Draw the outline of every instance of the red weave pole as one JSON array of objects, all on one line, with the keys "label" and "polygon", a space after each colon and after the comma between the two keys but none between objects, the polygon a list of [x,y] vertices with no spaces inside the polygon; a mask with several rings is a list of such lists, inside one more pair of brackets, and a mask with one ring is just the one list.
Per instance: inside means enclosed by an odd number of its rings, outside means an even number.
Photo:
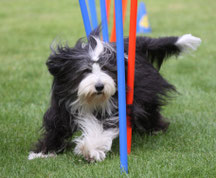
[{"label": "red weave pole", "polygon": [[[110,42],[115,42],[116,40],[116,31],[115,26],[116,28],[115,19],[115,5],[114,3],[113,18],[113,25],[111,34],[110,38]],[[123,26],[124,26],[126,14],[127,4],[127,0],[122,0],[123,14]]]},{"label": "red weave pole", "polygon": [[115,4],[114,2],[113,15],[113,25],[111,34],[110,38],[110,42],[116,42],[116,29],[115,16]]},{"label": "red weave pole", "polygon": [[[128,64],[127,83],[128,88],[127,95],[127,106],[129,106],[133,104],[134,88],[134,84],[135,66],[135,62],[136,44],[136,31],[137,13],[137,0],[131,0],[130,17],[130,22],[129,37],[128,56]],[[127,115],[127,151],[129,155],[131,151],[132,130],[131,123],[131,119],[129,115]],[[128,113],[130,112],[129,110]]]},{"label": "red weave pole", "polygon": [[109,20],[110,12],[111,0],[106,0],[106,4],[107,18],[107,22],[109,25]]},{"label": "red weave pole", "polygon": [[126,14],[127,4],[127,0],[122,0],[123,12],[123,26],[124,28]]}]

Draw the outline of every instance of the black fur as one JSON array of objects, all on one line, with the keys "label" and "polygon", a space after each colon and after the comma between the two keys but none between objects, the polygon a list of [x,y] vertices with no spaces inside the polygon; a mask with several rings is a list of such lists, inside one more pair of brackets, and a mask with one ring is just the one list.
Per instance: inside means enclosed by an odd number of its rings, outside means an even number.
[{"label": "black fur", "polygon": [[[74,102],[77,98],[77,88],[80,82],[91,71],[91,67],[94,62],[91,59],[88,53],[90,45],[93,49],[96,46],[94,38],[99,36],[100,30],[97,30],[93,32],[86,43],[84,44],[83,40],[79,40],[73,48],[66,46],[58,46],[57,49],[52,49],[52,52],[47,62],[48,69],[54,78],[52,88],[52,93],[50,107],[44,115],[43,124],[43,134],[36,146],[35,151],[36,153],[41,152],[46,153],[51,152],[55,152],[57,153],[63,151],[67,143],[67,141],[77,129],[78,127],[75,121],[76,117],[76,111],[71,113],[70,103]],[[172,55],[178,55],[181,51],[175,44],[179,37],[150,38],[148,37],[137,37],[136,50],[135,78],[134,97],[134,104],[129,106],[133,129],[142,132],[165,131],[168,127],[169,123],[165,121],[160,113],[161,107],[165,105],[167,100],[168,92],[175,91],[175,87],[167,82],[160,74],[158,71],[166,58]],[[98,62],[104,71],[106,71],[114,80],[116,83],[117,77],[116,56],[116,52],[108,47],[106,57],[101,57]],[[107,129],[111,127],[118,127],[118,121],[111,123],[107,123],[104,120],[104,128]],[[124,38],[124,45],[125,53],[128,54],[128,38]],[[106,112],[106,117],[112,117],[119,114],[116,108],[111,115]],[[102,115],[99,111],[95,111],[94,116],[101,120]],[[112,98],[117,105],[118,100],[117,91]],[[110,44],[114,50],[115,48],[115,42]],[[127,58],[126,60],[126,70],[127,68]]]}]

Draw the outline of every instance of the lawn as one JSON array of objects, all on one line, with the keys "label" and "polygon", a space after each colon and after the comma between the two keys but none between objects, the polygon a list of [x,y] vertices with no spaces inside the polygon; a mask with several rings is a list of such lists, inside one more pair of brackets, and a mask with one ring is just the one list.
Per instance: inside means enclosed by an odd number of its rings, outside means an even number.
[{"label": "lawn", "polygon": [[[89,164],[81,158],[74,155],[72,150],[68,150],[55,158],[27,160],[30,148],[39,136],[39,131],[42,121],[42,116],[49,104],[50,90],[52,78],[48,72],[45,63],[50,51],[49,46],[55,38],[74,44],[78,37],[83,37],[85,34],[78,2],[74,0],[53,1],[49,0],[0,0],[0,7],[0,135],[0,177],[89,177],[124,177],[119,170],[119,163],[118,140],[114,141],[113,150],[108,155],[106,161],[93,164]],[[201,47],[194,53],[190,55],[185,55],[177,59],[172,58],[162,67],[161,72],[168,81],[175,85],[179,93],[168,106],[163,109],[163,114],[170,119],[171,124],[167,133],[150,136],[133,135],[132,152],[128,159],[129,167],[128,177],[172,177],[216,177],[216,57],[216,17],[215,13],[216,5],[215,0],[146,0],[148,14],[153,31],[149,36],[155,37],[173,35],[182,35],[186,33],[190,33],[202,39]],[[128,35],[129,18],[128,12],[124,35]]]}]

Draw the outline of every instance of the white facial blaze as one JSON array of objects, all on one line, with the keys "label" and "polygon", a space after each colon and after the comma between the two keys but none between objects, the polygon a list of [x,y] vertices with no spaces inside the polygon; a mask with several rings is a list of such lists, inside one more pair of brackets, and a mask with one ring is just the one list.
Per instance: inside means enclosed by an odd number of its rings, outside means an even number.
[{"label": "white facial blaze", "polygon": [[105,80],[108,80],[109,76],[101,70],[100,66],[98,65],[100,64],[94,63],[92,66],[92,72],[95,76],[95,80],[96,78],[98,84],[98,82],[102,83],[105,83]]},{"label": "white facial blaze", "polygon": [[101,40],[100,40],[96,38],[94,38],[96,42],[97,43],[95,48],[94,49],[94,50],[90,48],[89,54],[90,54],[92,60],[96,62],[98,61],[99,57],[99,55],[103,52],[104,48],[102,43]]}]

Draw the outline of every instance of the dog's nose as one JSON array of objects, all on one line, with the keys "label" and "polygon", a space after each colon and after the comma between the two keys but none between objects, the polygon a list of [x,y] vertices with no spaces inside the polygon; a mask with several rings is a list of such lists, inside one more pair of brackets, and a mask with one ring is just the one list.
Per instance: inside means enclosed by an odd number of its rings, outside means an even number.
[{"label": "dog's nose", "polygon": [[100,83],[97,83],[95,86],[95,88],[97,92],[101,92],[104,88],[104,84]]}]

